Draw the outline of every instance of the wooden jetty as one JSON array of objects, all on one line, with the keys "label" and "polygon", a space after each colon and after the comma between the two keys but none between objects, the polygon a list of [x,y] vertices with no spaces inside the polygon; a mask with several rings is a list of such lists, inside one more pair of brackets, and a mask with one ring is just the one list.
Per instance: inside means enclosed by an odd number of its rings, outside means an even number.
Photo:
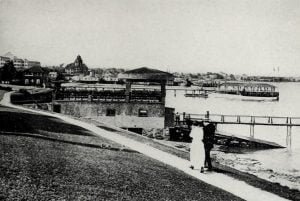
[{"label": "wooden jetty", "polygon": [[254,130],[255,126],[283,126],[287,128],[286,140],[286,144],[289,148],[291,147],[292,139],[292,127],[300,126],[300,117],[294,117],[272,116],[264,116],[242,115],[232,115],[214,114],[210,114],[207,110],[207,114],[187,114],[183,113],[183,119],[188,119],[192,121],[192,122],[197,121],[207,121],[217,124],[215,125],[222,124],[230,124],[249,125],[250,127],[250,137],[254,139]]}]

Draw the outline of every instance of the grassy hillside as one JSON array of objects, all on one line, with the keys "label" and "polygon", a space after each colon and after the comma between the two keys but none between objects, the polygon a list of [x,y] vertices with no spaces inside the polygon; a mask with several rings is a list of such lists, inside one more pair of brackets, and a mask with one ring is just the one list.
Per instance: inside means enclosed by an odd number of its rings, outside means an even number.
[{"label": "grassy hillside", "polygon": [[[174,168],[135,152],[122,149],[122,145],[110,141],[102,138],[93,136],[93,134],[79,127],[71,125],[54,118],[33,114],[3,107],[0,107],[0,180],[0,200],[117,200],[240,200],[240,199],[224,191],[195,179]],[[69,142],[79,142],[83,144],[73,144]],[[100,145],[92,147],[84,144]]]}]

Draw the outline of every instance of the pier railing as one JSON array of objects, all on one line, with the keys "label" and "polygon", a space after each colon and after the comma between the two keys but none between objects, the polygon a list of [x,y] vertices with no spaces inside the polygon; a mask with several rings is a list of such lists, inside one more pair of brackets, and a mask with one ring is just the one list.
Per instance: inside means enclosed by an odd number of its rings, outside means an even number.
[{"label": "pier railing", "polygon": [[[64,91],[58,91],[55,96],[56,101],[57,100],[66,101],[82,101],[103,102],[125,102],[126,100],[126,95],[125,90],[106,90],[90,91],[70,90],[66,90]],[[155,103],[159,103],[163,100],[161,98],[162,96],[160,91],[155,91],[137,90],[133,90],[130,95],[130,102],[138,102]]]},{"label": "pier railing", "polygon": [[275,116],[265,116],[245,115],[233,115],[213,114],[209,114],[205,113],[207,114],[186,114],[186,117],[190,117],[193,120],[204,120],[208,119],[212,122],[220,124],[241,124],[250,125],[254,124],[256,125],[275,126],[300,126],[300,117]]}]

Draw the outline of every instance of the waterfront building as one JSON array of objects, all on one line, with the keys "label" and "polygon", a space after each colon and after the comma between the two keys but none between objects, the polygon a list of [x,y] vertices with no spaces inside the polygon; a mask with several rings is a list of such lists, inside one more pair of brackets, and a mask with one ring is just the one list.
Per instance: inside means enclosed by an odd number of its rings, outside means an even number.
[{"label": "waterfront building", "polygon": [[275,86],[269,84],[263,83],[247,83],[231,82],[227,82],[219,85],[218,91],[221,93],[235,94],[239,94],[243,92],[243,91],[250,92],[254,91],[257,92],[275,92],[276,88]]},{"label": "waterfront building", "polygon": [[[151,134],[155,135],[164,133],[164,128],[173,125],[173,119],[174,108],[165,108],[166,85],[167,81],[173,76],[172,74],[154,69],[144,67],[132,70],[119,74],[119,78],[125,81],[126,85],[88,85],[77,84],[62,86],[56,95],[55,105],[56,111],[66,114],[81,117],[90,118],[100,122],[112,125],[148,135]],[[143,82],[152,84],[150,85],[133,85],[138,82],[139,83]]]}]

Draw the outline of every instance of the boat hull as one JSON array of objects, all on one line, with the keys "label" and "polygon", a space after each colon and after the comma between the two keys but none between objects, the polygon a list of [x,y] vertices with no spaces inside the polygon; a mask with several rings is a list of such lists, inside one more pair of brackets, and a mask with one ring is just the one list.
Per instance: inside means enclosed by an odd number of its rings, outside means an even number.
[{"label": "boat hull", "polygon": [[277,101],[279,100],[279,96],[252,96],[242,95],[234,94],[218,93],[214,93],[210,95],[210,97],[219,98],[225,98],[234,99],[247,100],[252,101],[250,100],[257,101]]}]

